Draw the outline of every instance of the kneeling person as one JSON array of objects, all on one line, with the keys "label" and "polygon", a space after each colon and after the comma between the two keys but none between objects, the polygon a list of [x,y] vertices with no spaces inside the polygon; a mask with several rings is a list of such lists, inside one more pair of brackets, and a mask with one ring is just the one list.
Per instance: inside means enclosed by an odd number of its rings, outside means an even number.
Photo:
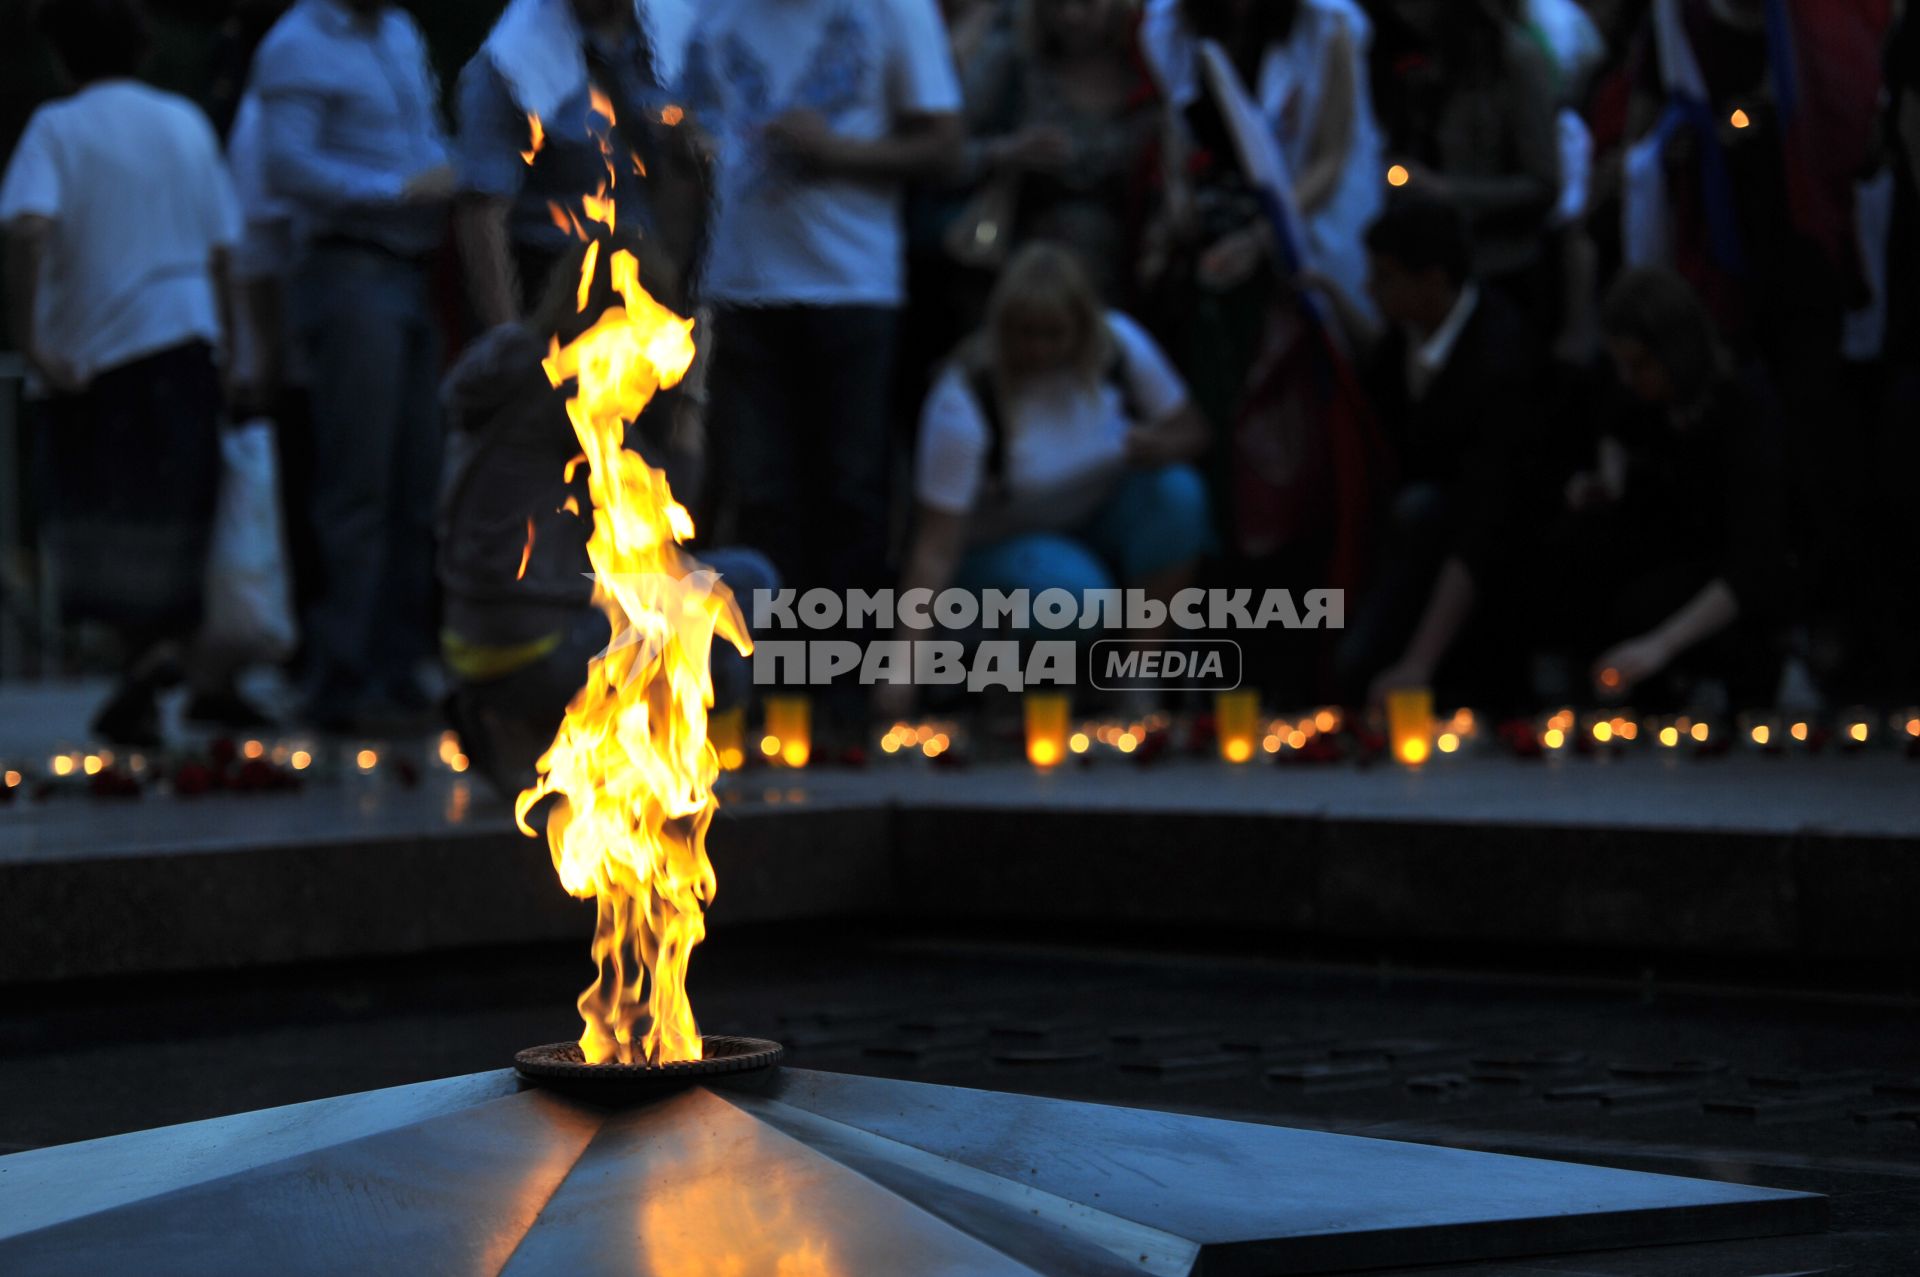
[{"label": "kneeling person", "polygon": [[[541,365],[553,338],[566,343],[602,311],[598,304],[578,314],[575,294],[583,257],[579,245],[555,267],[545,298],[527,322],[499,325],[472,344],[448,376],[442,392],[449,431],[449,458],[439,510],[439,577],[445,594],[441,654],[456,683],[448,714],[477,770],[503,795],[511,796],[534,782],[536,761],[552,742],[568,702],[584,683],[589,663],[610,641],[607,617],[595,604],[587,542],[593,525],[586,466],[568,465],[581,451],[560,392],[553,387]],[[690,499],[691,448],[660,436],[664,422],[683,420],[675,392],[665,392],[628,431],[627,445],[666,469],[678,495]],[[753,550],[729,548],[699,554],[745,606],[755,590],[776,587],[772,564]],[[749,693],[750,672],[746,661],[721,642],[713,653],[717,709],[741,704]]]},{"label": "kneeling person", "polygon": [[985,328],[965,341],[930,393],[920,422],[915,479],[917,514],[902,585],[906,588],[1029,591],[1063,588],[1075,594],[1124,586],[1163,600],[1190,582],[1211,537],[1204,482],[1190,463],[1207,447],[1208,429],[1166,356],[1132,319],[1103,309],[1085,271],[1067,249],[1038,243],[1023,250],[1007,265],[991,296]]}]

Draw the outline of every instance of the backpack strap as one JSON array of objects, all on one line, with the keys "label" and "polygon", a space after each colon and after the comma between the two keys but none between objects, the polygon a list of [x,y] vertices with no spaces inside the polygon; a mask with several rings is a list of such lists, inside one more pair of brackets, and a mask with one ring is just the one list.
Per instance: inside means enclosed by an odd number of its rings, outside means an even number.
[{"label": "backpack strap", "polygon": [[[1006,482],[1007,448],[1005,423],[997,387],[990,368],[982,364],[969,363],[963,366],[963,373],[987,431],[986,476],[990,488],[997,489]],[[1115,340],[1108,360],[1101,372],[1100,383],[1112,387],[1118,394],[1123,414],[1130,423],[1143,423],[1143,411],[1130,377],[1124,348]]]},{"label": "backpack strap", "polygon": [[970,362],[964,368],[965,377],[987,431],[986,478],[990,490],[996,490],[1005,482],[1006,462],[1005,426],[997,388],[990,368],[983,364]]},{"label": "backpack strap", "polygon": [[1145,424],[1144,411],[1130,377],[1125,349],[1116,338],[1112,345],[1110,357],[1102,375],[1102,383],[1113,387],[1117,392],[1124,417],[1131,424]]}]

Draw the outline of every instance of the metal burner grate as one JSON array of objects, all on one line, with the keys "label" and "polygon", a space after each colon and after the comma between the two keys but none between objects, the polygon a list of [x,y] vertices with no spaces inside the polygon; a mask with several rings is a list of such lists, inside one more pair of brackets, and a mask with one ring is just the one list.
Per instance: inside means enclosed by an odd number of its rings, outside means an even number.
[{"label": "metal burner grate", "polygon": [[522,1077],[537,1084],[564,1090],[591,1091],[600,1096],[638,1095],[722,1077],[770,1069],[781,1061],[786,1049],[779,1043],[763,1039],[725,1035],[703,1036],[704,1059],[657,1065],[605,1063],[592,1065],[584,1061],[578,1042],[554,1043],[525,1049],[515,1054],[515,1069]]}]

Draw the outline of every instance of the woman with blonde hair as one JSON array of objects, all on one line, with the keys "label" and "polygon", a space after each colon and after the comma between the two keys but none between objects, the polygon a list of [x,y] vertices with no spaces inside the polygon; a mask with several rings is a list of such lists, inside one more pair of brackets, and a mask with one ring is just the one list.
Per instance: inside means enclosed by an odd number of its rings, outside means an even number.
[{"label": "woman with blonde hair", "polygon": [[1163,599],[1189,581],[1211,537],[1204,483],[1190,464],[1207,446],[1207,428],[1165,355],[1132,318],[1103,308],[1083,266],[1064,247],[1035,243],[1017,252],[995,283],[984,328],[966,340],[936,382],[923,408],[915,467],[917,513],[902,588],[1090,591],[1131,586]]}]

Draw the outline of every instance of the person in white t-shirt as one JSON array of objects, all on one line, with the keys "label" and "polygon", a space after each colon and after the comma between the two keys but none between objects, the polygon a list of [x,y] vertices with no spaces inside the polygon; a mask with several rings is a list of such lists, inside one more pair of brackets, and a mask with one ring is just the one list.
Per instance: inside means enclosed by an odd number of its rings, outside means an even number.
[{"label": "person in white t-shirt", "polygon": [[934,0],[714,0],[703,6],[683,62],[681,86],[690,115],[713,134],[719,154],[718,201],[703,296],[715,309],[710,427],[728,472],[739,540],[772,556],[783,580],[799,588],[876,588],[884,572],[889,510],[888,407],[904,281],[902,183],[954,164],[962,137],[958,80]]},{"label": "person in white t-shirt", "polygon": [[123,684],[96,719],[95,730],[109,742],[158,744],[157,689],[179,669],[180,644],[199,624],[205,561],[219,474],[217,426],[222,399],[214,352],[225,331],[227,255],[239,235],[239,213],[213,128],[196,105],[132,79],[146,50],[148,28],[135,0],[64,0],[41,8],[38,21],[78,89],[34,112],[0,180],[0,215],[8,236],[9,323],[47,401],[42,463],[50,487],[44,540],[68,620],[98,620],[120,630],[130,657]]},{"label": "person in white t-shirt", "polygon": [[[923,409],[915,467],[916,517],[901,588],[1025,591],[1139,588],[1162,601],[1189,582],[1212,537],[1205,483],[1191,463],[1208,444],[1208,428],[1177,373],[1143,328],[1123,314],[1104,310],[1083,265],[1064,247],[1039,242],[1018,251],[995,284],[984,329],[967,340],[935,384]],[[905,685],[885,685],[884,710],[900,712]]]}]

